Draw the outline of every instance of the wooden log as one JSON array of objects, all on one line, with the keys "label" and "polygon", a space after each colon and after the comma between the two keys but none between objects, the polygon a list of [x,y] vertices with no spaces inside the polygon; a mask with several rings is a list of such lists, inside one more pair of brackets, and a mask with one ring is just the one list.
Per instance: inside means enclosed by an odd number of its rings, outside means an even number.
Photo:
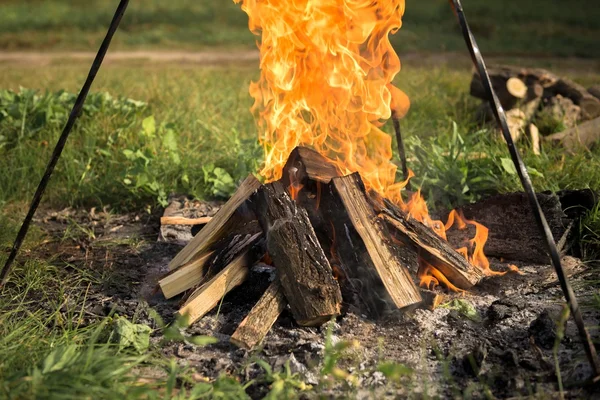
[{"label": "wooden log", "polygon": [[158,282],[165,298],[168,299],[173,297],[191,288],[200,284],[205,275],[206,270],[205,266],[210,257],[212,256],[213,252],[208,252],[198,255],[197,257],[181,267],[173,271]]},{"label": "wooden log", "polygon": [[522,99],[526,97],[527,91],[527,87],[524,82],[520,79],[516,77],[512,77],[507,80],[506,87],[507,91],[511,96],[517,99]]},{"label": "wooden log", "polygon": [[[521,99],[525,98],[527,91],[527,87],[523,81],[516,77],[510,77],[506,79],[495,77],[491,77],[492,85],[501,104],[504,109],[509,110],[513,108]],[[475,97],[488,100],[488,97],[481,80],[473,78],[470,89],[470,94]]]},{"label": "wooden log", "polygon": [[194,259],[178,269],[172,270],[169,274],[159,281],[159,285],[164,295],[167,299],[175,296],[204,282],[212,277],[241,254],[245,253],[254,246],[260,244],[262,239],[262,232],[256,221],[240,224],[235,232],[228,235],[213,246],[214,250],[197,254]]},{"label": "wooden log", "polygon": [[300,186],[306,185],[310,179],[310,181],[318,182],[328,184],[333,177],[341,175],[339,169],[329,160],[314,150],[309,148],[300,146],[295,148],[291,153],[283,169],[283,173],[281,181],[285,188],[295,185]]},{"label": "wooden log", "polygon": [[249,273],[249,266],[254,260],[248,257],[248,254],[243,254],[237,258],[208,282],[203,285],[193,293],[185,304],[178,312],[178,314],[187,318],[187,322],[191,324],[200,319],[215,307],[227,293],[245,281]]},{"label": "wooden log", "polygon": [[208,251],[213,244],[225,236],[243,222],[253,218],[253,216],[248,216],[247,211],[242,207],[246,200],[260,187],[260,183],[254,176],[250,175],[240,186],[230,199],[211,220],[176,256],[169,264],[169,269],[172,270],[178,268],[187,263],[198,254]]},{"label": "wooden log", "polygon": [[244,319],[230,338],[230,342],[238,347],[250,350],[256,347],[265,337],[287,304],[280,281],[274,280],[250,312]]},{"label": "wooden log", "polygon": [[296,322],[303,326],[318,326],[328,321],[331,317],[339,315],[342,299],[339,285],[333,277],[331,266],[321,247],[305,210],[292,201],[280,182],[273,182],[262,187],[251,199],[251,204],[265,235],[268,252],[275,266],[286,297],[289,303]]},{"label": "wooden log", "polygon": [[[498,86],[503,87],[509,79],[515,77],[522,81],[529,87],[538,83],[541,87],[546,88],[555,84],[560,78],[554,74],[544,69],[529,68],[515,67],[517,66],[498,65],[498,66],[488,66],[488,73],[494,87]],[[474,71],[471,84],[471,94],[476,97],[487,99],[478,72]]]},{"label": "wooden log", "polygon": [[161,217],[160,222],[161,225],[202,225],[206,224],[211,221],[212,217],[187,218],[185,217]]},{"label": "wooden log", "polygon": [[420,222],[408,216],[388,201],[384,200],[383,205],[380,201],[372,202],[380,215],[393,231],[398,239],[413,247],[425,260],[445,275],[452,284],[461,289],[466,290],[477,284],[485,277],[482,271],[471,264],[448,243],[440,237],[431,229]]},{"label": "wooden log", "polygon": [[[526,194],[519,192],[492,196],[459,209],[467,219],[476,221],[489,229],[488,239],[484,248],[484,253],[489,256],[511,260],[545,264],[549,262],[545,244],[534,217]],[[537,193],[538,200],[556,241],[562,237],[568,225],[568,220],[563,211],[559,198],[555,195],[544,193]],[[473,237],[474,228],[470,227],[466,230],[451,230],[447,232],[448,241],[455,247],[461,247],[466,239]],[[446,218],[447,214],[441,217]]]},{"label": "wooden log", "polygon": [[561,132],[550,135],[545,138],[546,141],[552,143],[561,145],[570,152],[574,152],[579,148],[585,148],[589,149],[592,145],[600,140],[600,117],[583,123],[579,125]]},{"label": "wooden log", "polygon": [[570,99],[581,108],[583,119],[592,119],[600,116],[600,100],[592,95],[582,86],[566,78],[560,78],[555,84],[548,88],[549,91],[555,95],[559,94]]},{"label": "wooden log", "polygon": [[600,85],[593,85],[587,89],[590,94],[596,98],[600,100]]},{"label": "wooden log", "polygon": [[[488,68],[488,72],[493,86],[504,109],[509,110],[518,105],[520,98],[509,92],[514,89],[506,88],[513,85],[507,82],[514,78],[518,79],[528,87],[531,92],[532,87],[539,98],[543,93],[543,89],[552,85],[559,79],[557,76],[543,69],[528,69],[510,66],[493,66]],[[475,97],[485,100],[489,100],[485,91],[479,75],[476,70],[473,74],[470,89],[470,94]]]},{"label": "wooden log", "polygon": [[535,124],[530,124],[528,129],[532,145],[532,150],[535,155],[540,155],[541,153],[540,142],[540,137],[539,130]]},{"label": "wooden log", "polygon": [[378,221],[365,193],[365,189],[359,174],[355,173],[347,176],[332,178],[328,191],[327,204],[324,208],[326,217],[335,227],[336,237],[333,245],[340,260],[340,266],[344,275],[343,280],[353,287],[356,295],[371,317],[378,317],[389,311],[400,309],[409,309],[419,304],[422,300],[418,289],[408,271],[407,267],[395,253],[392,248],[390,235],[384,224]]},{"label": "wooden log", "polygon": [[[548,125],[555,126],[564,125],[564,127],[569,128],[576,126],[581,117],[581,108],[574,103],[571,99],[558,94],[558,95],[545,99],[543,109],[537,116]],[[554,130],[547,133],[553,133],[556,131]]]}]

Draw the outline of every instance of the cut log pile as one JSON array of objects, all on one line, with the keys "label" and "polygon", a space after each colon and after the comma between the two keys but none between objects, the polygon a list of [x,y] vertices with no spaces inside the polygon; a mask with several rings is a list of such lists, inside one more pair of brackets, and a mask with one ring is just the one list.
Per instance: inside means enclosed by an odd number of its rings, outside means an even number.
[{"label": "cut log pile", "polygon": [[387,200],[367,191],[358,173],[342,176],[337,168],[313,150],[299,147],[292,152],[283,171],[281,180],[262,185],[253,175],[247,178],[232,197],[206,224],[170,263],[170,273],[158,282],[165,297],[169,298],[183,294],[180,314],[186,316],[191,324],[201,318],[217,305],[225,295],[247,279],[254,264],[261,260],[272,265],[276,272],[274,280],[231,337],[231,343],[250,350],[260,343],[284,309],[289,309],[296,323],[302,326],[318,326],[342,314],[349,306],[372,319],[421,306],[431,306],[433,296],[418,289],[416,273],[421,258],[442,271],[451,283],[460,289],[468,289],[482,280],[485,275],[428,227],[413,219]]},{"label": "cut log pile", "polygon": [[[530,134],[534,152],[539,153],[539,133],[550,134],[559,129],[563,131],[547,137],[547,141],[561,144],[571,152],[580,146],[588,147],[600,138],[600,86],[593,86],[588,89],[566,78],[558,76],[544,69],[531,69],[508,66],[497,66],[488,69],[493,86],[505,112],[511,135],[516,142],[525,133]],[[481,114],[487,121],[494,118],[479,74],[474,72],[470,87],[470,95],[482,99]]]}]

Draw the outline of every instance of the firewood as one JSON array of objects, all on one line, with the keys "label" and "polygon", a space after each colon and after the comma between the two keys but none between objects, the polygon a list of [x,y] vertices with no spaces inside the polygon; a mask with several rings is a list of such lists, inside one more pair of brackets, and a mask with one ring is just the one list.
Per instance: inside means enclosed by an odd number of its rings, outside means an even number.
[{"label": "firewood", "polygon": [[[519,78],[528,88],[535,84],[539,84],[542,88],[546,88],[555,84],[560,78],[554,74],[544,69],[527,68],[523,68],[512,66],[489,66],[488,71],[493,86],[495,90],[501,89],[506,86],[506,82],[511,78]],[[476,70],[473,74],[471,84],[471,95],[482,99],[487,100],[487,95],[483,87],[479,74]]]},{"label": "firewood", "polygon": [[534,124],[530,124],[528,129],[532,144],[532,150],[535,155],[539,155],[541,154],[540,147],[540,136],[539,131],[536,125]]},{"label": "firewood", "polygon": [[587,89],[590,94],[596,98],[600,100],[600,85],[595,85],[593,86],[592,86]]},{"label": "firewood", "polygon": [[586,119],[592,119],[600,116],[600,100],[592,95],[582,86],[566,78],[560,78],[555,84],[548,88],[548,91],[554,95],[559,94],[570,99],[581,108],[582,116]]},{"label": "firewood", "polygon": [[[467,219],[476,221],[489,229],[489,236],[484,248],[484,253],[489,256],[510,260],[531,262],[541,264],[547,264],[549,260],[544,242],[532,212],[530,204],[526,194],[520,192],[514,193],[495,195],[463,207],[459,209]],[[555,240],[559,240],[565,232],[568,222],[561,206],[559,198],[555,195],[538,192],[537,197]],[[469,228],[463,231],[453,229],[447,232],[448,241],[455,247],[463,246],[464,241],[473,236],[474,228]]]},{"label": "firewood", "polygon": [[[514,87],[520,87],[520,84],[512,83],[507,83],[512,79],[518,79],[527,87],[529,91],[533,90],[537,97],[541,97],[543,93],[544,88],[553,85],[559,78],[553,74],[545,70],[539,69],[529,69],[507,66],[498,66],[488,68],[488,72],[493,86],[500,101],[502,106],[505,110],[509,110],[517,106],[522,98],[514,95],[521,93]],[[472,77],[470,89],[470,94],[475,97],[485,100],[489,100],[480,78],[479,74],[476,70]]]},{"label": "firewood", "polygon": [[291,200],[280,182],[273,182],[262,187],[251,199],[251,204],[266,237],[267,249],[274,265],[277,269],[279,278],[297,324],[304,326],[319,326],[331,318],[340,314],[342,299],[339,286],[333,277],[331,266],[319,243],[306,211]]},{"label": "firewood", "polygon": [[176,256],[169,264],[169,269],[172,270],[178,268],[187,263],[197,255],[207,251],[216,242],[237,226],[242,222],[248,220],[248,217],[241,208],[247,199],[260,187],[260,183],[254,176],[250,175],[241,185],[231,198],[207,224]]},{"label": "firewood", "polygon": [[541,102],[541,97],[537,96],[537,92],[536,88],[539,88],[539,85],[532,85],[528,90],[527,97],[528,101],[522,104],[517,108],[510,110],[506,112],[507,120],[513,141],[517,141],[525,130],[525,129],[533,118]]},{"label": "firewood", "polygon": [[562,123],[567,129],[576,126],[581,117],[581,108],[575,104],[572,100],[559,94],[558,95],[545,99],[542,111],[538,114],[537,118],[540,118],[555,125]]},{"label": "firewood", "polygon": [[524,99],[527,93],[527,87],[524,82],[520,78],[512,77],[507,80],[506,87],[509,94],[518,99]]},{"label": "firewood", "polygon": [[230,338],[230,342],[239,347],[251,350],[263,340],[281,313],[285,308],[287,303],[280,282],[277,280],[274,280],[250,312],[244,319]]},{"label": "firewood", "polygon": [[[170,298],[202,283],[211,278],[223,268],[230,263],[241,254],[245,253],[254,246],[260,244],[262,239],[262,232],[259,227],[257,221],[252,221],[238,225],[236,230],[224,238],[213,246],[214,251],[210,251],[206,253],[199,253],[189,262],[180,268],[173,270],[159,282],[161,288],[165,297]],[[258,246],[259,252],[262,246]]]},{"label": "firewood", "polygon": [[[504,109],[509,110],[513,108],[519,101],[521,99],[525,98],[527,91],[527,87],[523,81],[516,77],[511,77],[505,80],[503,79],[492,79],[492,85],[501,104]],[[473,79],[471,83],[470,92],[472,96],[486,100],[488,99],[488,97],[484,87],[479,79]]]},{"label": "firewood", "polygon": [[161,217],[160,222],[161,225],[202,225],[206,224],[211,221],[212,217],[189,218],[183,217]]},{"label": "firewood", "polygon": [[410,245],[429,263],[435,266],[452,284],[461,289],[467,290],[478,283],[484,278],[484,274],[476,267],[471,264],[448,243],[436,234],[433,230],[407,215],[388,201],[384,200],[383,208],[380,202],[373,203],[383,219],[397,235],[399,239]]},{"label": "firewood", "polygon": [[333,245],[340,260],[340,266],[344,275],[341,279],[354,287],[355,293],[366,308],[369,316],[378,317],[387,312],[399,309],[410,309],[422,301],[419,291],[408,272],[407,267],[393,250],[389,233],[384,224],[378,221],[365,193],[365,189],[359,174],[355,173],[347,176],[333,178],[329,186],[325,217],[334,225],[336,236]]},{"label": "firewood", "polygon": [[332,177],[341,175],[339,169],[330,161],[314,150],[306,147],[296,147],[291,153],[283,169],[284,172],[281,180],[282,184],[287,188],[291,185],[301,186],[306,185],[308,180],[328,184]]},{"label": "firewood", "polygon": [[183,266],[173,271],[158,282],[165,298],[169,299],[199,284],[202,280],[206,271],[205,266],[208,259],[212,256],[213,252],[207,252],[201,254]]},{"label": "firewood", "polygon": [[579,125],[561,132],[550,135],[545,138],[546,141],[557,144],[561,144],[566,149],[570,152],[574,152],[579,148],[589,148],[596,142],[600,140],[600,117],[583,123]]},{"label": "firewood", "polygon": [[178,312],[178,314],[187,318],[188,323],[193,323],[204,316],[216,306],[227,293],[245,281],[249,273],[249,266],[253,260],[248,257],[248,254],[243,254],[237,258],[208,282],[203,285],[192,294],[184,306]]}]

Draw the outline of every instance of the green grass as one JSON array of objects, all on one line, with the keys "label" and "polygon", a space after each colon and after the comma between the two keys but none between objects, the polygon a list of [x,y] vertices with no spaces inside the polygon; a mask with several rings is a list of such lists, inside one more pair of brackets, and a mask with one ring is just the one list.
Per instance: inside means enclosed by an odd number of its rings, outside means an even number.
[{"label": "green grass", "polygon": [[[155,66],[132,63],[107,65],[101,71],[83,115],[74,130],[46,194],[43,206],[56,208],[111,205],[114,211],[158,208],[170,192],[184,192],[203,198],[229,195],[237,182],[259,167],[263,153],[256,142],[256,130],[249,109],[252,102],[247,92],[249,80],[257,78],[256,69],[227,67],[212,68],[178,65]],[[211,383],[195,383],[189,371],[160,355],[160,346],[153,346],[141,353],[121,348],[106,340],[103,333],[113,325],[115,316],[87,321],[81,316],[88,288],[111,279],[90,271],[65,271],[65,264],[43,251],[44,233],[37,229],[30,234],[23,251],[25,263],[17,266],[0,300],[0,398],[79,398],[83,392],[94,398],[240,398],[247,384],[265,385],[273,399],[303,391],[316,395],[337,387],[353,395],[352,376],[338,366],[341,359],[352,359],[349,344],[329,345],[317,387],[308,388],[299,377],[287,371],[266,371],[254,382],[239,382],[226,375]],[[466,94],[471,72],[461,64],[423,68],[408,62],[397,82],[411,97],[413,108],[402,124],[416,181],[432,205],[440,207],[460,205],[492,193],[521,189],[518,180],[507,164],[507,148],[489,128],[481,129],[474,118],[477,102]],[[66,66],[53,65],[44,68],[0,66],[0,170],[0,200],[0,266],[5,259],[27,202],[33,193],[88,66],[74,63]],[[589,187],[600,189],[600,149],[567,157],[562,150],[545,147],[542,156],[533,155],[526,140],[519,144],[538,190]],[[599,247],[600,213],[597,209],[583,221],[581,235],[587,257],[597,257]],[[405,387],[413,376],[409,369],[383,360],[377,367],[393,384]],[[76,226],[61,239],[67,244],[79,235],[90,235]],[[573,75],[584,83],[595,78],[593,74]],[[486,158],[469,158],[469,154],[486,153]],[[155,371],[151,380],[141,379]]]},{"label": "green grass", "polygon": [[[600,11],[594,0],[572,0],[567,7],[564,3],[533,0],[526,2],[511,0],[503,2],[463,0],[465,10],[478,40],[485,53],[596,57],[600,57],[600,49],[595,40],[600,34]],[[174,0],[169,2],[149,0],[142,2],[131,2],[120,31],[116,37],[114,46],[120,48],[204,49],[217,47],[238,48],[254,47],[255,38],[248,30],[246,16],[232,0]],[[4,0],[0,6],[0,48],[10,50],[22,49],[65,50],[91,50],[96,48],[103,36],[118,0],[98,0],[91,3],[81,0]],[[393,39],[394,44],[400,51],[464,51],[464,45],[454,17],[446,0],[408,0],[403,28]]]},{"label": "green grass", "polygon": [[[228,197],[241,179],[258,169],[262,159],[262,150],[256,142],[257,133],[249,108],[252,102],[247,92],[249,80],[257,78],[257,71],[249,68],[198,68],[186,66],[175,68],[128,64],[109,66],[102,70],[85,110],[71,137],[48,190],[45,203],[51,207],[112,205],[116,210],[150,208],[164,203],[170,192],[186,192],[201,198]],[[469,70],[450,66],[421,69],[407,64],[397,84],[407,91],[412,100],[412,109],[402,125],[406,135],[410,166],[416,173],[415,184],[421,185],[432,206],[457,206],[488,194],[521,189],[516,174],[507,166],[508,150],[491,128],[480,129],[474,117],[478,102],[467,95]],[[0,67],[0,86],[14,90],[0,95],[3,116],[0,120],[0,169],[12,172],[0,175],[0,205],[31,198],[72,103],[73,96],[84,76],[86,65],[68,66],[51,66],[44,69]],[[572,188],[600,188],[600,149],[567,157],[560,148],[545,147],[542,156],[533,155],[526,140],[520,146],[537,190],[554,190]],[[19,90],[19,86],[46,89],[48,93]],[[476,153],[485,153],[486,158],[472,158]],[[70,93],[55,93],[63,89]],[[384,129],[390,131],[390,123]]]}]

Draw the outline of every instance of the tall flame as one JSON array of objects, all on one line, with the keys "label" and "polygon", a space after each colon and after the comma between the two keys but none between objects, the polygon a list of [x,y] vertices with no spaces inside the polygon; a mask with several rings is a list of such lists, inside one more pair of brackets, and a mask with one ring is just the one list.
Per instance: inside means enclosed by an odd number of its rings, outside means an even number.
[{"label": "tall flame", "polygon": [[270,181],[279,179],[288,156],[297,145],[310,146],[337,164],[343,173],[359,172],[367,187],[385,195],[391,190],[398,191],[400,187],[394,184],[397,166],[392,163],[392,138],[379,129],[382,121],[390,118],[392,105],[398,117],[406,113],[410,104],[406,95],[390,84],[400,69],[400,60],[391,45],[388,36],[400,28],[405,7],[404,0],[233,0],[242,3],[242,9],[249,15],[249,27],[255,34],[260,34],[261,74],[259,81],[251,84],[250,92],[255,101],[253,111],[258,118],[260,140],[265,148],[265,165],[260,174]]},{"label": "tall flame", "polygon": [[[359,172],[366,186],[394,202],[412,217],[428,226],[444,239],[453,221],[446,224],[430,218],[426,203],[418,190],[406,202],[400,194],[412,176],[412,171],[406,181],[395,183],[397,166],[392,163],[392,138],[379,128],[389,117],[402,118],[407,112],[411,104],[406,94],[391,84],[401,67],[400,61],[389,41],[389,35],[400,29],[405,8],[405,0],[235,0],[249,16],[249,26],[252,32],[260,36],[260,79],[250,84],[250,94],[255,100],[252,110],[258,120],[259,138],[265,149],[265,166],[260,172],[269,182],[281,178],[283,168],[292,150],[299,145],[311,147],[336,164],[343,174]],[[468,260],[489,274],[493,274],[482,250],[487,238],[487,229],[473,221],[463,221],[457,217],[460,227],[475,223],[477,233],[470,243],[471,255],[467,248],[458,249]],[[426,285],[442,283],[451,289],[455,289],[434,266],[423,262],[420,267],[420,276]],[[294,195],[302,188],[291,185],[290,192]]]}]

